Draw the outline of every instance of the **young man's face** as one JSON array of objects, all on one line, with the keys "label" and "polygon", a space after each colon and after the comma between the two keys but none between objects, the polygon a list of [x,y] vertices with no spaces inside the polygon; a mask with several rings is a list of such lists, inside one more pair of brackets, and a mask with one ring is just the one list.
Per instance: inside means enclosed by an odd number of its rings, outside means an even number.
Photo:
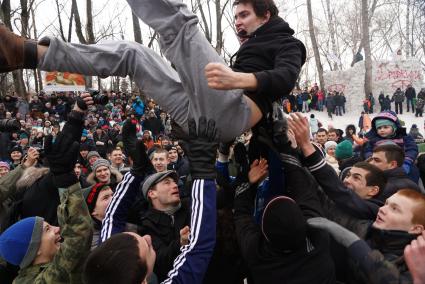
[{"label": "young man's face", "polygon": [[93,165],[95,161],[99,159],[99,157],[97,156],[91,156],[89,160],[89,164],[92,165]]},{"label": "young man's face", "polygon": [[346,187],[352,190],[359,196],[363,199],[368,199],[372,197],[378,193],[375,186],[368,186],[367,183],[366,177],[369,172],[366,170],[361,168],[353,167],[352,167],[345,178],[343,182]]},{"label": "young man's face", "polygon": [[111,154],[111,162],[116,165],[121,165],[123,162],[123,154],[121,150],[114,150]]},{"label": "young man's face", "polygon": [[152,200],[153,207],[158,210],[164,210],[177,205],[180,203],[180,197],[179,190],[177,184],[173,178],[168,177],[156,184],[148,193],[149,198]]},{"label": "young man's face", "polygon": [[87,150],[82,150],[81,149],[80,154],[82,157],[83,158],[85,159],[87,156],[89,151]]},{"label": "young man's face", "polygon": [[111,200],[112,200],[113,192],[111,188],[108,188],[104,189],[100,192],[96,201],[95,207],[92,213],[92,216],[98,220],[102,222],[105,217],[106,210]]},{"label": "young man's face", "polygon": [[74,172],[78,179],[80,177],[81,173],[81,164],[77,163],[76,163],[74,167]]},{"label": "young man's face", "polygon": [[60,247],[61,243],[60,228],[55,226],[52,226],[48,223],[44,221],[43,224],[43,228],[40,246],[39,248],[39,252],[42,253],[45,258],[52,260],[58,251]]},{"label": "young man's face", "polygon": [[329,141],[333,141],[338,142],[338,135],[334,132],[329,132],[328,139]]},{"label": "young man's face", "polygon": [[98,181],[104,183],[109,183],[110,181],[110,177],[111,173],[109,168],[105,166],[100,166],[96,169],[95,174],[95,175]]},{"label": "young man's face", "polygon": [[[253,7],[251,3],[245,4],[239,4],[234,7],[234,13],[235,25],[236,31],[238,35],[250,35],[255,32],[258,28],[269,20],[270,16],[269,11],[266,17],[260,17],[256,15]],[[248,38],[238,36],[240,43],[243,44]]]},{"label": "young man's face", "polygon": [[19,151],[14,151],[11,153],[11,157],[13,161],[17,161],[21,159],[22,157],[22,153]]},{"label": "young man's face", "polygon": [[178,154],[177,150],[173,149],[172,149],[168,151],[169,155],[167,156],[169,156],[169,160],[172,162],[177,162],[178,158]]},{"label": "young man's face", "polygon": [[322,132],[317,132],[316,135],[316,139],[319,144],[324,145],[328,140],[328,135],[324,131]]},{"label": "young man's face", "polygon": [[391,135],[393,132],[393,128],[391,126],[387,125],[384,125],[382,126],[378,128],[377,127],[377,132],[379,136],[383,137],[387,137]]},{"label": "young man's face", "polygon": [[417,204],[414,200],[411,199],[396,193],[388,198],[384,206],[380,207],[377,217],[373,225],[376,228],[386,230],[396,230],[405,231],[411,233],[422,233],[416,231],[415,226],[412,222],[413,217],[413,213]]},{"label": "young man's face", "polygon": [[388,162],[386,157],[385,152],[381,151],[379,152],[373,152],[372,157],[367,161],[371,164],[375,166],[384,171],[385,170],[393,169],[397,167],[397,165],[396,161]]},{"label": "young man's face", "polygon": [[166,153],[154,153],[151,161],[157,173],[158,172],[162,172],[167,170],[167,166],[169,162],[168,158]]}]

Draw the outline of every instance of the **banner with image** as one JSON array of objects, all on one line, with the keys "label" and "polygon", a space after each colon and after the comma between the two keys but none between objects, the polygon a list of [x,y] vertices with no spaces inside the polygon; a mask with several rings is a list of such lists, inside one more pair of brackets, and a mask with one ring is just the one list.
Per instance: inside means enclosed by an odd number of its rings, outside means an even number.
[{"label": "banner with image", "polygon": [[44,87],[43,91],[50,92],[56,92],[77,91],[85,91],[85,79],[83,75],[73,73],[52,71],[54,72],[44,72]]}]

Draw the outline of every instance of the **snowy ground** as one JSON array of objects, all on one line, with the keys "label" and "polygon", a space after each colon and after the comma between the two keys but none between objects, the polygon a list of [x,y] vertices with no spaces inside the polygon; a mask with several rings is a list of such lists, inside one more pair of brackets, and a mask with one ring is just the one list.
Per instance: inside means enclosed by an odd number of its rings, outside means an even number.
[{"label": "snowy ground", "polygon": [[[346,126],[349,124],[354,124],[359,131],[358,124],[360,113],[347,113],[342,116],[337,116],[333,115],[333,119],[328,118],[327,112],[312,111],[308,113],[303,114],[309,118],[311,113],[315,114],[315,116],[323,125],[327,129],[332,128],[330,127],[341,129],[345,131]],[[403,114],[397,116],[405,122],[405,127],[407,128],[407,132],[409,132],[412,124],[416,124],[418,127],[421,134],[424,134],[424,127],[425,117],[415,117],[414,113],[408,112],[410,113],[403,112]],[[378,114],[376,113],[370,114],[371,120]]]}]

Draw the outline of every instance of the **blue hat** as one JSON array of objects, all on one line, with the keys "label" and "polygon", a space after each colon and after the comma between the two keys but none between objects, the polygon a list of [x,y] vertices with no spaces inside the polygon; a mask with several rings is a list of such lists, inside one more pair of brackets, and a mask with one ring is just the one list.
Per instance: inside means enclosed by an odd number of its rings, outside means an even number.
[{"label": "blue hat", "polygon": [[10,227],[0,236],[0,256],[8,262],[14,265],[19,265],[21,269],[28,266],[32,263],[36,256],[41,243],[41,240],[43,228],[43,223],[44,219],[40,217],[30,217],[21,220]]}]

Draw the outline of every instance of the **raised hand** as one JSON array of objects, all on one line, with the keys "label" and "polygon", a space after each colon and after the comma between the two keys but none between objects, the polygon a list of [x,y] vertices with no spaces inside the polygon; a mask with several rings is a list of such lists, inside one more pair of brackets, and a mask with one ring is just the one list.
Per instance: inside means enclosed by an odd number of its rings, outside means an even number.
[{"label": "raised hand", "polygon": [[218,142],[218,133],[215,127],[215,120],[209,120],[207,121],[205,117],[200,117],[197,126],[194,119],[189,119],[188,123],[189,131],[188,139],[184,141],[186,145],[185,153],[189,158],[191,174],[194,179],[198,178],[201,179],[215,179],[216,175],[215,165],[215,161],[217,153]]}]

